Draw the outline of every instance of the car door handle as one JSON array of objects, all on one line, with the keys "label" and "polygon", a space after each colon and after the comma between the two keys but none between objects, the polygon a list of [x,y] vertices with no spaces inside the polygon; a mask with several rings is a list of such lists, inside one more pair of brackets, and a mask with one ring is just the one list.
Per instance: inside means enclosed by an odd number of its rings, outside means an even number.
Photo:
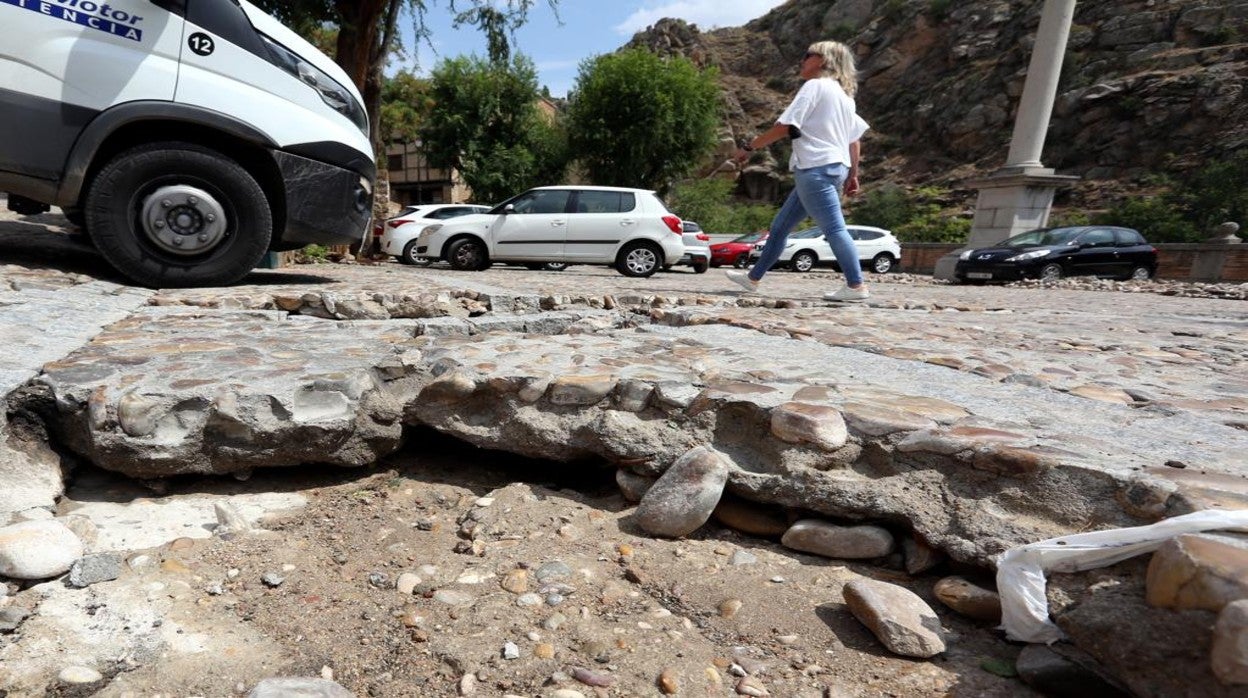
[{"label": "car door handle", "polygon": [[632,219],[625,219],[620,221],[620,226],[626,226],[633,225],[637,222]]},{"label": "car door handle", "polygon": [[566,221],[560,221],[556,220],[558,221],[552,221],[551,224],[552,227],[561,227],[566,225]]}]

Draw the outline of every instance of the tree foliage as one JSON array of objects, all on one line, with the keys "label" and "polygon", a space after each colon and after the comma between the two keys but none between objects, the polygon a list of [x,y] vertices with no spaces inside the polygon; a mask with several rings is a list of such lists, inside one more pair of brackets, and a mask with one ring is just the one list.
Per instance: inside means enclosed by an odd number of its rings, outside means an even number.
[{"label": "tree foliage", "polygon": [[[429,34],[425,20],[427,13],[437,7],[437,0],[255,0],[257,5],[314,43],[327,37],[324,32],[336,30],[334,57],[361,92],[371,124],[377,125],[381,115],[383,72],[386,63],[401,47],[398,35],[398,19],[405,13],[412,18],[417,41],[428,40]],[[536,0],[446,0],[446,9],[452,13],[454,26],[474,26],[485,33],[490,56],[505,61],[510,53],[510,41],[515,29],[524,24]],[[374,149],[383,151],[382,128],[373,128]],[[559,0],[546,0],[553,12]]]},{"label": "tree foliage", "polygon": [[462,57],[445,60],[436,67],[431,78],[430,95],[433,106],[419,129],[423,150],[432,166],[458,169],[478,202],[497,202],[534,185],[555,183],[562,175],[566,160],[557,127],[546,123],[536,107],[538,95],[536,72],[531,60],[521,55],[502,63],[475,57]]},{"label": "tree foliage", "polygon": [[668,199],[669,209],[682,218],[698,222],[709,233],[744,233],[767,229],[777,210],[775,206],[760,204],[743,204],[734,202],[732,195],[735,183],[729,180],[715,178],[683,181],[674,187]]},{"label": "tree foliage", "polygon": [[1213,235],[1214,228],[1222,222],[1232,221],[1244,224],[1248,218],[1248,151],[1242,151],[1228,158],[1211,162],[1177,181],[1169,176],[1159,176],[1152,182],[1162,190],[1156,197],[1133,197],[1119,201],[1108,210],[1093,217],[1095,223],[1127,226],[1140,231],[1150,242],[1161,243],[1199,242]]},{"label": "tree foliage", "polygon": [[911,193],[898,186],[887,184],[865,194],[848,208],[847,222],[862,225],[868,225],[889,229],[903,242],[960,242],[965,240],[971,229],[972,220],[948,209],[948,193],[933,187],[920,188]]},{"label": "tree foliage", "polygon": [[599,56],[583,62],[569,101],[569,144],[574,157],[579,161],[594,184],[650,188],[665,191],[671,183],[690,172],[714,147],[719,120],[719,96],[715,69],[700,70],[684,57],[663,58],[643,49],[628,49],[617,53]]},{"label": "tree foliage", "polygon": [[431,111],[433,102],[429,80],[422,79],[407,71],[401,71],[383,82],[380,118],[378,124],[382,143],[399,142],[409,142],[417,139],[420,126],[426,114]]}]

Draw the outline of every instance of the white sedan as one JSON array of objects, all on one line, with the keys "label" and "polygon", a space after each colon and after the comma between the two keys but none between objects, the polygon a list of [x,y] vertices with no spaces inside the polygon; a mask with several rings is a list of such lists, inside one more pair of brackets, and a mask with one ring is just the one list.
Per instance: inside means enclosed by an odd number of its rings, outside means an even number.
[{"label": "white sedan", "polygon": [[460,216],[486,212],[490,210],[488,206],[468,204],[425,204],[405,207],[398,215],[386,221],[379,235],[381,252],[395,257],[404,264],[428,265],[432,260],[415,253],[415,240],[426,226]]},{"label": "white sedan", "polygon": [[[848,231],[855,244],[861,263],[865,269],[878,273],[886,273],[894,269],[901,257],[900,242],[887,230],[871,226],[847,225]],[[807,272],[819,265],[836,265],[836,260],[830,247],[819,228],[811,228],[790,234],[776,266],[785,265],[794,271]],[[757,262],[765,243],[756,243],[750,254],[750,264]]]}]

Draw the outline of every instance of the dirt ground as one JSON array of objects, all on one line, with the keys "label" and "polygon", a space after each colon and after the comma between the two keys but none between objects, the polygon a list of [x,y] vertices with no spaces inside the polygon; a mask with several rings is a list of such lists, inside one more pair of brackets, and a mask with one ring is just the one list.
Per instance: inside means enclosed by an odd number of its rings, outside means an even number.
[{"label": "dirt ground", "polygon": [[[254,534],[179,539],[155,549],[132,552],[122,578],[77,592],[99,598],[87,621],[107,625],[109,612],[126,616],[124,603],[108,609],[123,587],[146,592],[155,620],[130,613],[120,630],[141,638],[124,642],[142,648],[142,637],[163,633],[166,641],[125,653],[96,684],[71,686],[53,681],[46,695],[151,696],[219,696],[244,694],[263,678],[277,676],[330,677],[360,696],[569,696],[562,689],[591,696],[939,696],[1029,696],[1019,679],[1004,677],[1021,648],[1002,641],[999,631],[948,612],[930,593],[938,574],[912,578],[900,570],[899,556],[872,564],[848,564],[792,552],[774,541],[744,535],[711,522],[686,540],[664,540],[647,537],[631,521],[633,506],[619,493],[612,471],[596,463],[551,464],[478,449],[426,431],[416,431],[405,450],[372,468],[354,471],[312,469],[260,471],[248,480],[181,478],[163,482],[156,493],[97,470],[85,474],[91,490],[72,486],[61,507],[71,509],[86,498],[170,502],[187,496],[297,491],[309,505],[271,518]],[[859,575],[905,584],[930,602],[948,632],[950,650],[928,662],[891,656],[844,607],[840,587]],[[39,693],[10,688],[8,698]]]}]

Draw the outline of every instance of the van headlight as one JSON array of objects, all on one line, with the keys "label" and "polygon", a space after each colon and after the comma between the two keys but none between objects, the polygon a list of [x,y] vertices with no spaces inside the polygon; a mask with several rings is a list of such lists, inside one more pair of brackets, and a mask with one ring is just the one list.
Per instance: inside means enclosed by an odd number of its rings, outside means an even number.
[{"label": "van headlight", "polygon": [[1022,253],[1006,259],[1007,262],[1018,262],[1041,258],[1050,254],[1051,250],[1045,249],[1043,250],[1035,250]]},{"label": "van headlight", "polygon": [[348,90],[328,75],[290,50],[268,37],[261,35],[272,53],[272,63],[285,70],[315,90],[325,104],[347,117],[366,135],[368,134],[368,119],[362,105],[357,102]]}]

